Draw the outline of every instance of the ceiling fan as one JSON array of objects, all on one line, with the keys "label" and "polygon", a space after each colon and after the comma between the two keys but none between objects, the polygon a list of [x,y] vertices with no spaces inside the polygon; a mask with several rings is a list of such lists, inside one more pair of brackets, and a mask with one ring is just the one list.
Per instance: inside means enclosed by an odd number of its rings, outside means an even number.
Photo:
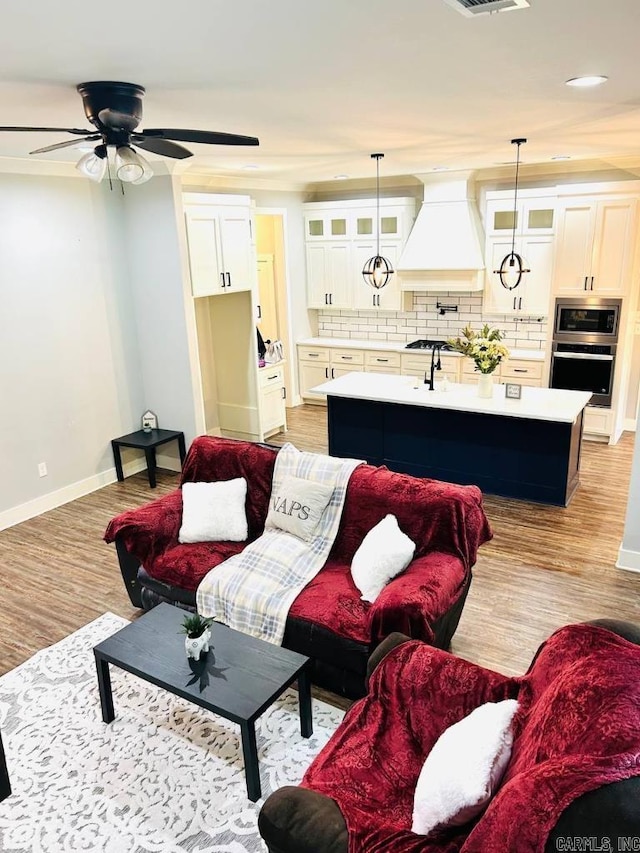
[{"label": "ceiling fan", "polygon": [[219,132],[184,129],[154,129],[136,130],[142,118],[142,104],[145,88],[137,84],[109,81],[98,81],[79,84],[77,90],[81,96],[86,117],[95,129],[39,127],[0,127],[0,132],[57,132],[73,134],[75,138],[36,149],[29,154],[38,154],[76,145],[82,142],[98,142],[94,150],[81,158],[76,167],[85,175],[95,181],[101,181],[108,167],[108,147],[115,149],[114,163],[117,177],[124,182],[139,184],[149,179],[153,173],[149,164],[144,157],[135,151],[136,147],[162,156],[183,159],[193,156],[192,152],[178,142],[230,145],[258,146],[259,140],[254,137]]}]

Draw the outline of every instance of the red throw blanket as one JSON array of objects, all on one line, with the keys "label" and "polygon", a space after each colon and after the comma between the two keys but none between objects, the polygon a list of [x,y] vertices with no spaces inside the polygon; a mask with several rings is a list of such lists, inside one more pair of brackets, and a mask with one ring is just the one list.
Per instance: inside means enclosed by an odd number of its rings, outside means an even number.
[{"label": "red throw blanket", "polygon": [[[294,601],[290,615],[311,622],[359,643],[376,643],[395,630],[429,642],[433,636],[433,624],[459,600],[477,556],[478,548],[492,536],[482,505],[482,496],[479,488],[417,478],[362,464],[351,475],[338,533],[325,567]],[[145,506],[122,513],[110,522],[104,538],[111,543],[118,534],[129,552],[138,559],[152,578],[192,592],[213,567],[242,550],[246,543],[177,543],[182,514],[182,492],[178,490]],[[268,509],[276,451],[253,443],[201,435],[193,441],[183,467],[182,481],[214,481],[245,477],[248,484],[246,507],[250,542],[262,534]],[[395,514],[401,529],[416,543],[415,557],[408,569],[385,588],[373,606],[363,601],[350,576],[350,563],[365,534],[389,513]]]},{"label": "red throw blanket", "polygon": [[[527,675],[519,678],[505,677],[423,644],[408,642],[393,650],[372,676],[370,694],[352,707],[336,733],[305,774],[302,784],[336,800],[349,828],[349,853],[497,853],[503,851],[542,853],[550,832],[571,800],[606,783],[640,775],[640,648],[604,629],[586,625],[573,625],[558,630],[544,645]],[[475,823],[429,839],[411,833],[413,794],[423,761],[442,732],[483,703],[517,697],[521,705],[515,721],[514,751],[503,784],[484,815]]]}]

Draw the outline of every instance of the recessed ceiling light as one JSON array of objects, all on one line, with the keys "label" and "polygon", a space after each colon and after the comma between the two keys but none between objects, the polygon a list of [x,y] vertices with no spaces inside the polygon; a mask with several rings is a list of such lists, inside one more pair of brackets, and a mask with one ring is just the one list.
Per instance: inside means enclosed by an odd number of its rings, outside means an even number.
[{"label": "recessed ceiling light", "polygon": [[586,75],[588,76],[583,76],[571,78],[569,80],[565,81],[567,85],[575,87],[593,87],[605,83],[608,79],[608,77],[600,75]]},{"label": "recessed ceiling light", "polygon": [[449,167],[443,166],[437,166],[432,168],[432,171],[437,172],[449,171]]},{"label": "recessed ceiling light", "polygon": [[570,160],[571,159],[571,155],[556,155],[551,157],[551,160],[556,161],[566,160]]},{"label": "recessed ceiling light", "polygon": [[243,170],[255,170],[259,169],[259,166],[255,164],[249,164],[242,166]]},{"label": "recessed ceiling light", "polygon": [[345,174],[338,174],[340,175],[335,175],[334,178],[336,180],[344,180],[348,179],[349,176]]}]

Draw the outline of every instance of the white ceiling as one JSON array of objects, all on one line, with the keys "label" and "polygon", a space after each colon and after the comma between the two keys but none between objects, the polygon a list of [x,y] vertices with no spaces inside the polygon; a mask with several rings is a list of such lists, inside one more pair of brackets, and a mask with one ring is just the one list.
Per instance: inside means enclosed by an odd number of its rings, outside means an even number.
[{"label": "white ceiling", "polygon": [[[358,179],[376,174],[369,153],[383,151],[382,176],[424,173],[439,165],[459,169],[489,168],[514,159],[513,136],[529,137],[521,155],[527,163],[545,162],[555,155],[608,162],[617,157],[640,158],[640,3],[636,0],[530,0],[531,8],[466,19],[441,0],[267,0],[185,0],[181,3],[152,0],[112,0],[101,7],[83,0],[33,0],[29,3],[3,3],[0,33],[0,125],[86,126],[76,83],[105,79],[139,83],[147,88],[142,127],[182,127],[224,131],[259,136],[259,149],[196,145],[188,166],[218,174],[248,176],[243,165],[259,165],[253,177],[305,183],[332,179],[340,173]],[[24,158],[34,148],[66,139],[65,135],[1,133],[0,157]],[[610,81],[597,89],[579,90],[564,86],[566,78],[593,73],[608,75]],[[81,154],[73,148],[38,156],[47,161],[76,161]]]}]

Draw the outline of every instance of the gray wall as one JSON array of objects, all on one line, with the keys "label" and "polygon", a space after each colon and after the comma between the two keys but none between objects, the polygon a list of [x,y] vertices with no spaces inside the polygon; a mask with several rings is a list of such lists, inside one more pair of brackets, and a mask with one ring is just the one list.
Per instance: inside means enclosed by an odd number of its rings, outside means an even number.
[{"label": "gray wall", "polygon": [[[200,429],[196,425],[196,410],[188,325],[192,318],[191,299],[185,300],[185,286],[183,247],[183,226],[181,219],[180,187],[176,179],[169,176],[155,175],[147,184],[127,189],[125,210],[126,256],[129,270],[144,395],[143,409],[148,408],[156,413],[160,427],[185,431],[187,446]],[[166,453],[175,455],[175,447],[167,446]]]},{"label": "gray wall", "polygon": [[[122,254],[122,197],[105,186],[74,178],[0,174],[0,417],[0,512],[101,474],[113,466],[109,440],[134,425],[143,407],[142,383],[125,258]],[[37,467],[45,461],[49,475],[40,479]]]}]

